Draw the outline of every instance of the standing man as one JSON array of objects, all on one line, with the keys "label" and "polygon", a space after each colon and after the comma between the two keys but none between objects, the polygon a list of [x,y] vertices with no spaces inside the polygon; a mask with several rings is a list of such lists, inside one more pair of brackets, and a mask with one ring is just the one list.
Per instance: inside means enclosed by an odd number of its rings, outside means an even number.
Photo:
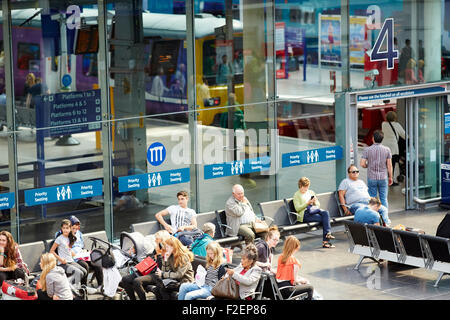
[{"label": "standing man", "polygon": [[379,198],[383,206],[388,207],[388,186],[392,185],[393,181],[392,158],[391,152],[389,148],[381,144],[384,137],[382,130],[376,130],[373,135],[373,144],[369,147],[365,148],[360,163],[361,167],[368,169],[367,179],[368,190],[370,197],[377,197],[377,193],[379,193]]}]

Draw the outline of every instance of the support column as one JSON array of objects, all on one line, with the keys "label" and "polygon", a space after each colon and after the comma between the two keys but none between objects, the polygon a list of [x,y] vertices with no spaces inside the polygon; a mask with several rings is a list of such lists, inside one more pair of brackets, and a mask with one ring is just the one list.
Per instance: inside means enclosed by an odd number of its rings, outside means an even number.
[{"label": "support column", "polygon": [[341,0],[341,72],[342,80],[341,91],[345,91],[350,88],[350,57],[349,53],[350,39],[350,21],[349,4],[349,0]]},{"label": "support column", "polygon": [[[423,41],[424,45],[424,78],[425,82],[432,81],[437,81],[441,80],[441,41],[442,29],[441,14],[442,6],[440,0],[424,0],[424,37]],[[448,20],[448,17],[444,18]]]},{"label": "support column", "polygon": [[4,51],[5,55],[4,60],[6,99],[7,130],[11,132],[8,136],[8,152],[9,174],[9,191],[14,193],[15,206],[10,209],[10,213],[11,233],[16,242],[20,242],[19,213],[19,194],[17,168],[18,161],[17,156],[17,142],[16,135],[12,133],[16,131],[15,112],[14,83],[12,45],[11,14],[9,1],[4,0],[2,1],[3,31],[3,37]]}]

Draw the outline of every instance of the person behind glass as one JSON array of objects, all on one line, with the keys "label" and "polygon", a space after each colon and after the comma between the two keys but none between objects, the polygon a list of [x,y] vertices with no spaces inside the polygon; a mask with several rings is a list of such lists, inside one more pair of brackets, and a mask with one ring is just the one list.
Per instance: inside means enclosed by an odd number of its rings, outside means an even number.
[{"label": "person behind glass", "polygon": [[232,66],[229,61],[228,63],[228,58],[226,54],[222,55],[222,62],[218,67],[216,78],[216,84],[218,85],[223,84],[227,84],[227,81],[232,78],[233,74],[233,70]]},{"label": "person behind glass", "polygon": [[[76,285],[87,285],[87,278],[88,274],[86,269],[74,261],[73,256],[75,256],[75,252],[71,249],[73,245],[77,239],[71,231],[71,223],[69,219],[64,219],[61,223],[61,234],[55,239],[53,244],[50,250],[50,253],[54,254],[58,261],[58,265],[63,268],[68,276],[74,275],[72,282]],[[58,253],[55,251],[58,250]]]},{"label": "person behind glass", "polygon": [[[300,276],[299,273],[301,267],[300,263],[294,255],[299,251],[301,245],[299,240],[293,236],[288,236],[285,241],[283,248],[282,254],[279,256],[278,261],[276,277],[278,286],[282,295],[285,299],[302,293],[307,292],[308,294],[307,300],[311,300],[313,296],[313,289],[308,280]],[[289,287],[284,289],[283,287]]]},{"label": "person behind glass", "polygon": [[207,251],[206,249],[208,244],[214,241],[215,229],[216,228],[214,224],[210,222],[206,222],[202,227],[203,235],[196,239],[192,244],[190,248],[194,255],[205,257],[207,256]]},{"label": "person behind glass", "polygon": [[[162,261],[162,266],[155,273],[158,277],[156,283],[156,287],[151,291],[155,294],[156,300],[171,300],[171,293],[178,290],[180,285],[184,283],[190,283],[194,282],[194,273],[191,262],[193,261],[194,256],[176,237],[171,237],[163,242],[165,250]],[[169,283],[169,279],[177,281],[172,283],[171,283],[166,286],[165,283]]]},{"label": "person behind glass", "polygon": [[[179,239],[182,243],[184,245],[188,246],[192,244],[193,240],[192,236],[177,234],[180,232],[197,230],[196,213],[194,209],[188,208],[189,197],[187,191],[179,191],[177,194],[178,205],[172,205],[165,209],[157,213],[156,213],[155,217],[160,224],[170,233]],[[170,214],[170,219],[171,223],[170,225],[165,221],[163,217]]]},{"label": "person behind glass", "polygon": [[[151,285],[155,285],[157,281],[157,277],[154,272],[143,276],[138,276],[136,273],[124,275],[119,285],[125,290],[130,300],[136,300],[136,293],[140,300],[146,300],[146,293],[144,287]],[[154,252],[150,255],[157,264],[160,269],[162,266],[162,257],[165,253],[164,246],[164,242],[171,237],[172,237],[168,231],[164,230],[159,230],[154,234],[155,238],[155,248]]]},{"label": "person behind glass", "polygon": [[297,221],[302,222],[319,222],[322,224],[323,232],[323,241],[322,248],[334,248],[335,246],[328,241],[335,238],[331,233],[330,216],[329,212],[325,210],[320,209],[320,203],[317,198],[315,192],[309,189],[310,184],[310,180],[306,177],[299,178],[298,184],[299,190],[294,194],[293,201],[295,209],[298,212]]},{"label": "person behind glass", "polygon": [[235,269],[225,268],[226,272],[226,276],[229,276],[237,282],[239,289],[239,295],[241,299],[252,300],[252,296],[255,292],[258,284],[261,277],[262,269],[256,264],[258,255],[257,249],[254,244],[248,244],[243,250],[241,256],[241,262]]},{"label": "person behind glass", "polygon": [[[72,234],[76,237],[76,241],[74,243],[72,247],[72,251],[76,254],[86,251],[84,248],[84,244],[83,235],[80,230],[81,226],[80,220],[76,216],[72,215],[69,219],[71,223],[71,228]],[[98,287],[103,286],[103,272],[102,268],[93,264],[89,261],[85,261],[80,259],[74,259],[77,263],[87,270],[88,274],[90,270],[93,270],[95,278],[96,278]]]},{"label": "person behind glass", "polygon": [[357,209],[354,216],[354,221],[358,223],[364,224],[368,224],[381,225],[385,226],[382,216],[378,212],[381,206],[381,201],[377,198],[373,197],[369,199],[369,203],[367,206],[363,206]]},{"label": "person behind glass", "polygon": [[27,266],[23,260],[18,245],[14,240],[11,234],[7,231],[1,231],[0,234],[0,289],[4,280],[12,280],[21,279],[25,280],[25,274],[30,274]]},{"label": "person behind glass", "polygon": [[232,194],[226,202],[225,207],[227,225],[231,228],[227,228],[226,233],[229,236],[241,235],[244,237],[246,244],[252,243],[254,241],[256,233],[254,227],[254,222],[263,222],[256,217],[251,204],[245,196],[244,189],[241,184],[237,184],[232,187]]},{"label": "person behind glass", "polygon": [[406,140],[406,135],[404,130],[400,123],[397,122],[397,114],[393,111],[389,111],[386,115],[386,121],[382,121],[382,130],[384,134],[384,138],[382,144],[390,149],[392,156],[393,180],[392,186],[398,185],[398,181],[397,179],[400,174],[399,159],[400,161],[399,146],[399,141],[400,137]]},{"label": "person behind glass", "polygon": [[25,106],[28,107],[33,107],[32,102],[32,95],[30,91],[31,87],[33,87],[36,83],[36,78],[34,74],[33,73],[29,73],[26,77],[24,86]]},{"label": "person behind glass", "polygon": [[56,265],[57,260],[53,254],[49,253],[44,253],[40,259],[40,266],[42,271],[39,279],[40,287],[37,291],[39,301],[40,300],[73,300],[74,298],[70,286],[69,281],[66,275],[64,270],[60,267]]},{"label": "person behind glass", "polygon": [[392,157],[391,150],[387,147],[381,144],[384,138],[384,133],[380,130],[376,130],[373,135],[373,143],[370,147],[366,147],[360,160],[360,166],[368,169],[367,176],[368,193],[372,197],[377,197],[378,193],[381,201],[382,205],[388,208],[388,186],[392,185],[393,181],[392,174]]},{"label": "person behind glass", "polygon": [[212,241],[207,245],[206,249],[207,253],[206,258],[206,271],[205,282],[203,286],[198,286],[197,283],[182,283],[179,289],[178,300],[194,300],[204,298],[211,296],[211,291],[214,286],[220,278],[221,279],[225,274],[225,269],[223,255],[223,250],[219,243]]}]

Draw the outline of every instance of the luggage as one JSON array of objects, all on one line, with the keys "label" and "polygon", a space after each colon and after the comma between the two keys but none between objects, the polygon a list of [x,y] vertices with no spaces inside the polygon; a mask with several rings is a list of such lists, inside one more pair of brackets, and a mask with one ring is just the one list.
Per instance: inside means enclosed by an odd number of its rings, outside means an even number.
[{"label": "luggage", "polygon": [[38,296],[37,295],[36,289],[29,286],[16,282],[16,280],[4,280],[2,286],[2,300],[37,300]]}]

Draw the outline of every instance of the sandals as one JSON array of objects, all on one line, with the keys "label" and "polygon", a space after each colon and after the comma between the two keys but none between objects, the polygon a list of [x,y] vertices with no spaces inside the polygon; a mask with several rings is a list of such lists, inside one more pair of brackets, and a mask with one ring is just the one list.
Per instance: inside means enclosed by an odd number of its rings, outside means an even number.
[{"label": "sandals", "polygon": [[330,233],[328,233],[325,237],[328,239],[335,239],[335,237]]},{"label": "sandals", "polygon": [[329,242],[323,242],[323,246],[321,247],[326,248],[335,248],[335,246]]}]

